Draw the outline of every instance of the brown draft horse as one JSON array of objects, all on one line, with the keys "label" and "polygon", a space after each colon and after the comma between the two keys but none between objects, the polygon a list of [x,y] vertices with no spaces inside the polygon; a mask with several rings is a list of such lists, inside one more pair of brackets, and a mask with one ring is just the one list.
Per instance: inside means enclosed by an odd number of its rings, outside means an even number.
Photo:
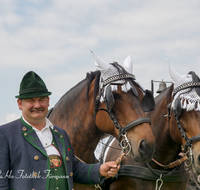
[{"label": "brown draft horse", "polygon": [[[104,133],[113,135],[121,141],[122,147],[125,143],[133,156],[140,162],[145,162],[150,160],[155,149],[155,139],[151,130],[149,118],[146,118],[144,110],[153,109],[155,105],[153,97],[148,91],[144,91],[136,81],[134,76],[131,72],[127,72],[132,64],[130,57],[125,60],[123,67],[116,63],[109,64],[100,59],[94,54],[96,62],[97,71],[88,73],[86,78],[79,83],[65,94],[64,94],[51,111],[48,116],[51,122],[55,125],[66,130],[70,138],[71,143],[74,150],[74,154],[86,163],[95,163],[95,159],[93,155],[95,149],[101,137]],[[86,185],[75,184],[75,189],[86,189]],[[107,78],[106,72],[110,74]],[[91,185],[92,189],[94,189],[94,185]],[[127,91],[123,90],[124,86]]]},{"label": "brown draft horse", "polygon": [[[173,69],[169,63],[169,69],[173,84],[158,95],[155,99],[156,106],[155,110],[147,113],[147,115],[151,120],[151,128],[156,140],[156,149],[153,155],[153,159],[148,163],[142,164],[135,161],[135,160],[128,156],[123,158],[121,163],[122,165],[118,174],[118,178],[111,181],[107,180],[107,185],[105,189],[116,190],[122,189],[133,190],[179,190],[192,189],[187,187],[188,179],[188,170],[187,166],[191,165],[194,173],[200,175],[200,112],[199,106],[200,94],[199,90],[200,84],[200,78],[193,72],[182,76],[177,73],[174,68]],[[114,141],[112,145],[107,154],[106,161],[115,159],[120,155],[120,150],[113,149],[114,147],[119,149],[118,142]],[[181,164],[185,157],[180,157],[179,153],[181,152],[181,144],[184,149],[185,156],[186,154],[189,159]]]}]

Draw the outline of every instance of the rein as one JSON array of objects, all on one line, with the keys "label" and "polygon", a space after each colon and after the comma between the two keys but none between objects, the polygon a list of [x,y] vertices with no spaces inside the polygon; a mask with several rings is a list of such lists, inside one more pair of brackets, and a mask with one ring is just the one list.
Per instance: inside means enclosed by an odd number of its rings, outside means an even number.
[{"label": "rein", "polygon": [[[166,165],[164,165],[160,163],[153,158],[151,160],[158,165],[164,168],[165,169],[174,168],[179,165],[183,163],[184,161],[188,160],[188,156],[182,153],[178,154],[183,157],[181,157],[181,158],[174,161]],[[116,148],[109,145],[111,141],[112,141],[114,137],[112,136],[110,136],[109,141],[108,139],[107,143],[99,142],[104,145],[105,145],[104,149],[103,149],[101,154],[102,156],[103,157],[105,152],[105,150],[107,147],[118,150],[122,150],[120,148]],[[100,162],[101,160],[103,164],[103,159],[104,158],[100,158]]]},{"label": "rein", "polygon": [[77,156],[75,155],[74,155],[77,159],[79,161],[86,164],[86,162],[85,162]]},{"label": "rein", "polygon": [[179,165],[183,163],[184,161],[188,160],[188,158],[185,154],[183,157],[170,163],[171,164],[164,165],[160,163],[153,158],[152,159],[153,162],[162,167],[165,169],[174,168]]}]

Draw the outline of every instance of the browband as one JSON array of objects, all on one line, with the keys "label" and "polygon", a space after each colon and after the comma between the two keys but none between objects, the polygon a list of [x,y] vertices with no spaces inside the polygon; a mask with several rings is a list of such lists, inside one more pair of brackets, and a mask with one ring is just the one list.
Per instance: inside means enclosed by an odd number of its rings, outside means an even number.
[{"label": "browband", "polygon": [[135,80],[135,76],[132,74],[119,74],[121,75],[117,75],[110,77],[104,81],[101,83],[103,83],[103,87],[104,87],[108,84],[115,81],[127,78],[133,78],[131,79]]},{"label": "browband", "polygon": [[193,87],[199,87],[200,86],[200,82],[188,82],[190,83],[186,83],[181,85],[175,89],[174,90],[172,94],[172,97],[174,97],[178,91],[188,88]]}]

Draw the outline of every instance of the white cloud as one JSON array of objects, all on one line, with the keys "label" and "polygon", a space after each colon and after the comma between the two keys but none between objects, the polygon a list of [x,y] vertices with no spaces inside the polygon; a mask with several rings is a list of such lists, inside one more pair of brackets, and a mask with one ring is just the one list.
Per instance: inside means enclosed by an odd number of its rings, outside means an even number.
[{"label": "white cloud", "polygon": [[133,61],[133,70],[137,80],[146,88],[150,88],[150,80],[168,80],[167,68],[165,60],[167,57],[180,74],[184,74],[192,70],[197,72],[200,68],[199,63],[200,58],[199,54],[200,48],[200,23],[199,0],[175,0],[161,1],[157,0],[147,1],[127,0],[125,3],[120,0],[87,0],[83,1],[75,0],[71,1],[61,0],[24,0],[20,1],[8,0],[0,0],[0,7],[0,87],[5,91],[1,95],[1,107],[5,107],[8,110],[2,112],[1,116],[6,118],[5,113],[14,112],[16,105],[10,102],[9,98],[11,98],[18,93],[19,84],[24,74],[30,70],[34,70],[44,78],[50,91],[53,92],[51,100],[53,104],[68,90],[75,85],[81,80],[85,78],[86,72],[95,70],[93,57],[89,49],[93,49],[96,54],[107,62],[111,62],[115,61],[122,63],[127,56],[131,53]]},{"label": "white cloud", "polygon": [[10,122],[19,118],[20,116],[15,113],[10,113],[12,114],[6,114],[6,121],[9,122]]}]

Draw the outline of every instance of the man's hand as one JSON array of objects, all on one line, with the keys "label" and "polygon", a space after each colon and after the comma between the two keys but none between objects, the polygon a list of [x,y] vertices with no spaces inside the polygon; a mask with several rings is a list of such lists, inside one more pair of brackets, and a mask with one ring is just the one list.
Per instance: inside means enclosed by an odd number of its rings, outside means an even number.
[{"label": "man's hand", "polygon": [[116,165],[114,161],[109,161],[111,162],[106,162],[100,166],[99,172],[101,176],[105,176],[106,178],[113,177],[117,174],[120,167],[120,165]]}]

